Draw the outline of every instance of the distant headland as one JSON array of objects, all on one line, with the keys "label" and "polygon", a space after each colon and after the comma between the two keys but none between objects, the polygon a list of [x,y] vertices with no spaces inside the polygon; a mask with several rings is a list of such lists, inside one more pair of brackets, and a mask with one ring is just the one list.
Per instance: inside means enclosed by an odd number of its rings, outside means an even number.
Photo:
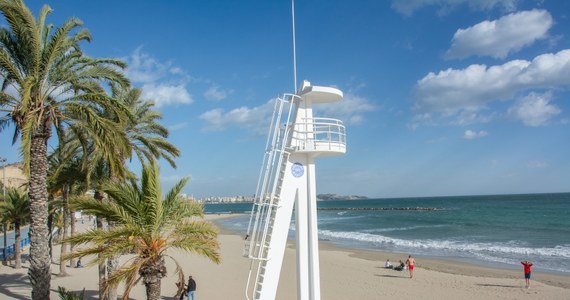
[{"label": "distant headland", "polygon": [[317,194],[317,199],[324,200],[360,200],[367,199],[369,198],[365,196],[351,195],[347,195],[327,194]]}]

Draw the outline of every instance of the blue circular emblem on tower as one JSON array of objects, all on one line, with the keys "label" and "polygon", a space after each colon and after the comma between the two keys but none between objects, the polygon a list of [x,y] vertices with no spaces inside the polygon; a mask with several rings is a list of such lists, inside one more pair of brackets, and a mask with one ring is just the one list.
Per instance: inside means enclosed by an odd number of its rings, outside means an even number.
[{"label": "blue circular emblem on tower", "polygon": [[298,178],[304,175],[304,168],[302,164],[297,162],[293,164],[291,168],[291,172],[294,177]]}]

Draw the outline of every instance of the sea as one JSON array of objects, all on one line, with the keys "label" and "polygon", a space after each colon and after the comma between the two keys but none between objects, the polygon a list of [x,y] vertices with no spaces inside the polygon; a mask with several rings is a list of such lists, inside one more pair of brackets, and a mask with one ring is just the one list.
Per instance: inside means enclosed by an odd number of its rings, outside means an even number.
[{"label": "sea", "polygon": [[[328,241],[341,247],[411,254],[419,258],[424,257],[452,260],[493,267],[510,269],[521,268],[520,262],[526,259],[534,263],[533,268],[538,271],[570,275],[570,193],[553,193],[549,194],[528,194],[506,195],[429,197],[355,200],[325,200],[317,202],[319,239]],[[205,213],[210,214],[246,213],[218,221],[223,228],[246,233],[252,203],[235,203],[231,204],[205,204]],[[294,219],[292,221],[289,234],[289,239],[294,239],[295,233]]]}]

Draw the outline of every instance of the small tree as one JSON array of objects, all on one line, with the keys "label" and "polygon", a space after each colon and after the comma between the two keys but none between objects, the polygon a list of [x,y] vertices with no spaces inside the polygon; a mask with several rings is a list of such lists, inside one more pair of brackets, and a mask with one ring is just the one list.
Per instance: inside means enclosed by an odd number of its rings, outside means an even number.
[{"label": "small tree", "polygon": [[137,253],[110,276],[106,281],[105,287],[116,286],[121,282],[125,282],[126,289],[122,299],[128,299],[131,289],[142,279],[146,289],[147,299],[158,300],[161,294],[161,279],[167,274],[165,258],[170,257],[175,261],[179,285],[184,285],[184,275],[179,263],[166,253],[169,248],[176,248],[204,256],[216,263],[220,263],[219,246],[217,239],[217,229],[212,224],[196,218],[203,218],[203,207],[195,202],[182,200],[179,194],[188,179],[183,179],[168,192],[163,199],[159,179],[159,170],[154,161],[151,165],[143,165],[142,178],[140,185],[134,179],[122,184],[109,184],[102,189],[109,195],[110,201],[101,202],[94,199],[79,200],[74,205],[86,213],[103,217],[110,221],[115,222],[116,226],[108,230],[94,229],[70,238],[64,241],[76,245],[82,244],[86,247],[68,255],[66,259],[81,257],[96,254],[101,254],[87,265],[95,265],[109,257],[129,253]]},{"label": "small tree", "polygon": [[21,268],[21,226],[27,224],[30,218],[29,199],[27,193],[18,189],[8,189],[6,196],[2,196],[4,201],[0,203],[0,214],[3,223],[13,223],[15,231],[15,268],[17,269]]}]

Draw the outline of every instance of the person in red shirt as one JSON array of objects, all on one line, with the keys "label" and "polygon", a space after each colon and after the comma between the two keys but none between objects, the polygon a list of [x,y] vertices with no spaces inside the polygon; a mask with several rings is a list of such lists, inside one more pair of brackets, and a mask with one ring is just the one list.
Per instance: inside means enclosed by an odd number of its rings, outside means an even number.
[{"label": "person in red shirt", "polygon": [[530,288],[531,269],[531,267],[534,265],[530,262],[525,260],[521,262],[524,268],[524,274],[526,283],[526,287],[527,289]]}]

